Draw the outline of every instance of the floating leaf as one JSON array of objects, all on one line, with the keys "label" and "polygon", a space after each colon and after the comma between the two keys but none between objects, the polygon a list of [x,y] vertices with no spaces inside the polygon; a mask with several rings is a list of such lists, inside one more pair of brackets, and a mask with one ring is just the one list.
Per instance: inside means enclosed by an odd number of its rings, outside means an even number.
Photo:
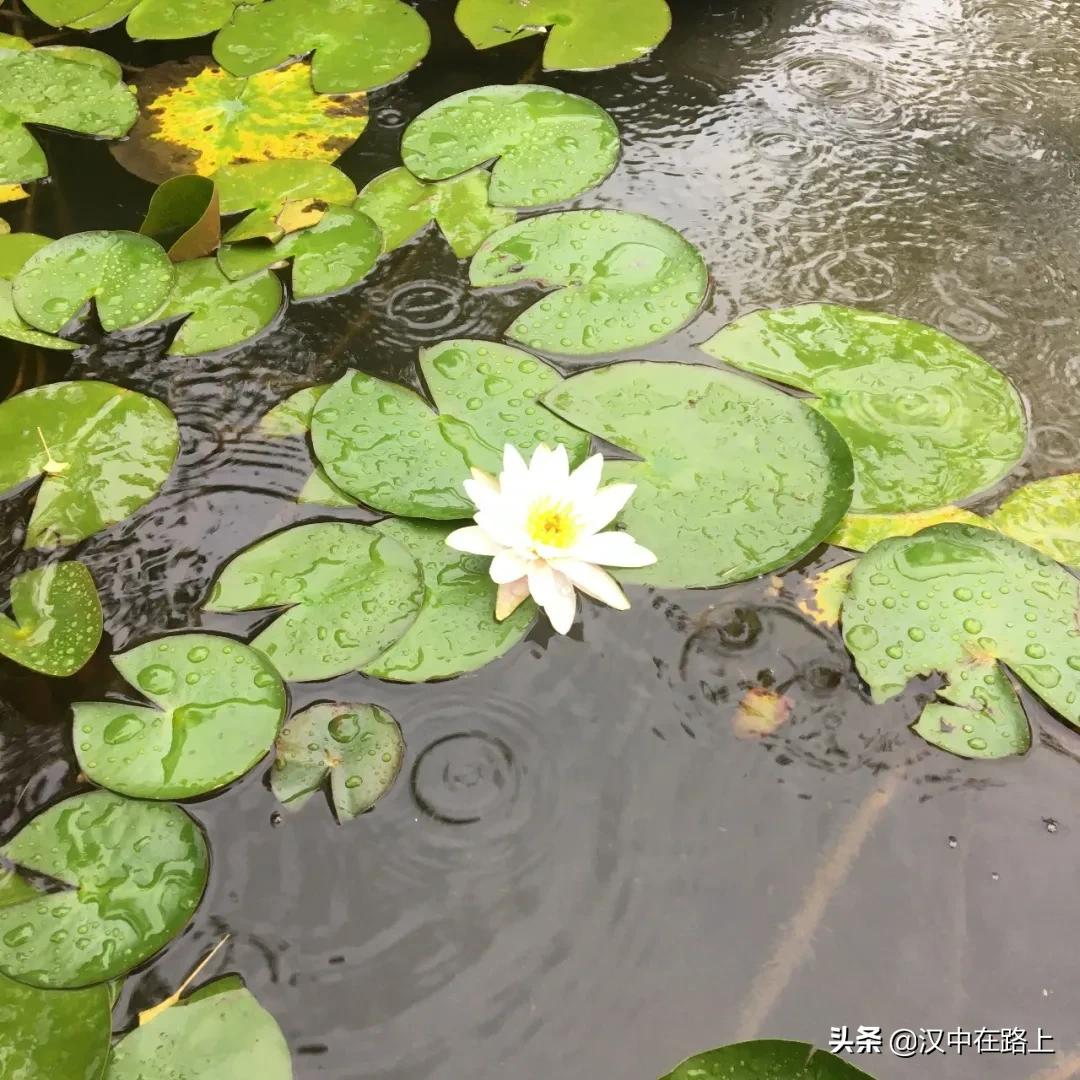
[{"label": "floating leaf", "polygon": [[930,703],[915,729],[925,738],[965,757],[995,757],[1024,752],[1030,744],[1029,727],[1010,684],[995,664],[1001,660],[1037,695],[1072,724],[1080,726],[1080,631],[1077,624],[1080,584],[1072,575],[1032,548],[988,530],[960,524],[934,526],[914,536],[883,541],[858,561],[842,611],[845,641],[877,702],[896,696],[913,677],[941,671],[947,682],[938,695],[947,703]]},{"label": "floating leaf", "polygon": [[259,422],[259,430],[264,435],[272,437],[303,436],[310,430],[312,411],[331,384],[327,383],[307,387],[291,395],[267,412]]},{"label": "floating leaf", "polygon": [[531,281],[555,290],[520,314],[504,333],[528,346],[564,355],[585,355],[624,350],[652,343],[677,330],[693,317],[706,296],[709,273],[699,251],[669,226],[643,215],[614,210],[590,210],[553,213],[524,220],[499,230],[487,239],[472,260],[469,279],[474,286],[500,286]]},{"label": "floating leaf", "polygon": [[372,218],[380,228],[384,252],[403,245],[434,221],[458,258],[469,258],[491,233],[516,219],[514,211],[492,206],[488,200],[490,175],[486,170],[476,169],[441,182],[427,183],[417,179],[407,168],[399,167],[377,176],[360,193],[355,206]]},{"label": "floating leaf", "polygon": [[329,776],[334,809],[340,823],[367,812],[392,786],[400,770],[405,755],[405,744],[399,725],[389,713],[374,705],[320,703],[305,709],[287,722],[276,742],[277,755],[271,775],[271,787],[277,800],[291,808],[300,808]]},{"label": "floating leaf", "polygon": [[158,400],[105,382],[73,381],[33,388],[0,403],[0,443],[6,450],[0,457],[0,493],[35,477],[44,476],[27,530],[26,547],[50,548],[75,543],[131,515],[153,498],[171,470],[179,445],[178,427],[172,413]]},{"label": "floating leaf", "polygon": [[400,0],[290,0],[265,0],[256,6],[240,7],[214,40],[213,51],[216,61],[235,75],[249,76],[279,66],[291,58],[312,54],[311,82],[318,93],[335,94],[374,89],[399,79],[420,64],[431,45],[428,24],[416,10]]},{"label": "floating leaf", "polygon": [[127,18],[127,31],[134,39],[178,39],[203,36],[218,29],[227,22],[238,4],[256,2],[260,0],[27,0],[27,6],[39,18],[53,26],[89,30],[100,30],[114,25]]},{"label": "floating leaf", "polygon": [[363,93],[322,97],[312,91],[309,66],[303,62],[243,79],[227,74],[204,57],[171,61],[146,69],[136,78],[140,116],[126,141],[113,147],[112,152],[122,166],[141,178],[157,183],[188,172],[208,176],[234,164],[282,159],[334,160],[356,141],[367,125],[367,99]]},{"label": "floating leaf", "polygon": [[249,341],[272,323],[284,304],[284,291],[278,278],[266,270],[233,282],[223,274],[215,258],[208,257],[183,263],[177,268],[177,283],[169,301],[155,321],[162,321],[178,316],[188,316],[170,346],[169,355],[189,356],[216,351]]},{"label": "floating leaf", "polygon": [[[208,872],[208,852],[204,836],[194,821],[177,805],[132,800],[100,791],[70,797],[37,815],[11,840],[0,848],[0,855],[15,865],[17,871],[0,880],[0,972],[36,987],[75,988],[112,980],[151,957],[174,937],[190,919],[202,895]],[[62,887],[57,891],[42,891],[18,871],[54,879]],[[9,892],[20,899],[5,904]]]},{"label": "floating leaf", "polygon": [[288,608],[254,639],[253,645],[267,655],[286,681],[312,681],[330,678],[357,669],[375,659],[401,637],[417,617],[423,598],[423,581],[416,561],[402,545],[366,526],[343,523],[319,523],[296,526],[259,542],[231,560],[218,578],[205,609],[213,613]]},{"label": "floating leaf", "polygon": [[1001,532],[1038,550],[1061,563],[1080,569],[1080,472],[1046,478],[1024,485],[1008,497],[989,518],[989,524]]},{"label": "floating leaf", "polygon": [[866,514],[848,513],[841,521],[837,528],[827,539],[829,543],[851,550],[865,552],[884,539],[912,535],[933,525],[951,522],[962,523],[987,528],[993,527],[989,521],[971,512],[955,506],[943,506],[935,509],[905,513]]},{"label": "floating leaf", "polygon": [[220,210],[217,189],[213,180],[195,175],[176,176],[160,185],[153,195],[145,218],[139,232],[155,240],[165,248],[171,260],[177,262],[203,257],[215,251],[220,241]]},{"label": "floating leaf", "polygon": [[424,602],[418,618],[401,639],[385,653],[362,669],[365,674],[389,680],[412,683],[448,678],[479,669],[507,652],[526,636],[536,617],[535,605],[529,600],[502,622],[495,621],[496,587],[489,574],[489,560],[455,551],[444,542],[454,527],[434,523],[387,519],[373,526],[409,549],[423,569],[425,587]]},{"label": "floating leaf", "polygon": [[373,508],[403,516],[453,520],[472,516],[475,509],[461,487],[472,466],[498,473],[503,447],[508,441],[528,453],[537,443],[564,443],[574,463],[583,460],[588,450],[588,437],[538,406],[540,396],[562,383],[558,372],[525,352],[491,342],[458,338],[421,351],[419,362],[438,414],[415,391],[356,370],[347,373],[323,395],[312,416],[312,441],[316,455],[333,485]]},{"label": "floating leaf", "polygon": [[746,579],[792,564],[816,547],[840,520],[851,499],[852,457],[834,428],[803,403],[748,378],[706,367],[666,362],[633,361],[595,369],[571,377],[544,398],[544,404],[569,421],[645,459],[608,462],[607,472],[613,479],[637,483],[637,491],[618,519],[638,542],[659,556],[654,566],[619,573],[621,579],[663,586],[712,587]]},{"label": "floating leaf", "polygon": [[1000,480],[1022,456],[1026,443],[1026,419],[1019,395],[1005,377],[957,341],[928,326],[891,316],[831,305],[809,304],[786,309],[759,311],[729,325],[702,346],[711,355],[744,370],[814,394],[811,404],[834,424],[851,447],[857,468],[852,510],[859,513],[889,513],[932,509],[973,495]]},{"label": "floating leaf", "polygon": [[28,192],[21,185],[9,184],[10,185],[0,184],[0,204],[22,200],[28,197]]},{"label": "floating leaf", "polygon": [[824,627],[836,627],[839,623],[842,604],[847,592],[851,575],[858,560],[851,559],[821,571],[805,580],[806,596],[797,601],[797,607],[814,622]]},{"label": "floating leaf", "polygon": [[597,70],[633,61],[652,51],[667,35],[671,27],[671,11],[664,0],[503,0],[460,0],[454,13],[457,26],[477,49],[487,49],[550,31],[543,53],[544,70]]},{"label": "floating leaf", "polygon": [[101,1080],[110,1049],[111,1025],[111,1003],[108,988],[102,985],[80,990],[63,991],[45,990],[25,985],[0,975],[0,1028],[5,1033],[0,1045],[0,1075],[7,1080]]},{"label": "floating leaf", "polygon": [[759,687],[754,687],[747,691],[741,699],[732,720],[732,730],[739,739],[759,739],[772,734],[791,718],[792,704],[791,699],[785,694]]},{"label": "floating leaf", "polygon": [[590,100],[551,87],[528,85],[496,85],[462,92],[442,101],[423,112],[408,125],[402,140],[402,160],[407,169],[422,180],[439,181],[455,176],[495,159],[488,196],[494,206],[539,207],[573,198],[604,180],[614,168],[619,156],[619,132],[610,115]]},{"label": "floating leaf", "polygon": [[126,681],[154,704],[148,707],[123,701],[74,704],[74,739],[79,765],[91,781],[127,796],[155,799],[187,799],[218,790],[248,772],[270,749],[285,713],[286,693],[274,667],[258,651],[224,636],[188,632],[157,639],[113,657],[113,664]]},{"label": "floating leaf", "polygon": [[108,138],[120,138],[131,128],[137,118],[137,102],[122,81],[120,65],[104,54],[89,49],[49,48],[18,50],[0,48],[0,184],[20,183],[45,177],[49,170],[44,152],[24,124],[42,124],[80,134]]},{"label": "floating leaf", "polygon": [[17,312],[28,323],[49,333],[58,333],[93,299],[102,328],[109,332],[134,326],[153,317],[168,299],[176,277],[175,269],[161,246],[146,236],[124,231],[96,231],[71,234],[42,248],[28,259],[14,279],[11,295]]},{"label": "floating leaf", "polygon": [[815,1048],[810,1044],[780,1040],[759,1040],[733,1044],[690,1058],[660,1080],[773,1080],[871,1080],[868,1075],[834,1055]]},{"label": "floating leaf", "polygon": [[102,611],[95,583],[89,571],[77,561],[51,564],[19,575],[11,583],[12,619],[0,614],[0,653],[25,667],[52,676],[69,676],[80,670],[95,653],[103,632]]},{"label": "floating leaf", "polygon": [[78,348],[76,344],[34,329],[19,316],[12,299],[11,282],[28,259],[40,249],[52,243],[50,238],[31,233],[5,233],[0,229],[0,279],[0,337],[45,348],[68,351]]},{"label": "floating leaf", "polygon": [[316,467],[302,488],[296,499],[299,504],[310,504],[336,508],[352,508],[357,506],[358,502],[335,486],[321,467]]}]

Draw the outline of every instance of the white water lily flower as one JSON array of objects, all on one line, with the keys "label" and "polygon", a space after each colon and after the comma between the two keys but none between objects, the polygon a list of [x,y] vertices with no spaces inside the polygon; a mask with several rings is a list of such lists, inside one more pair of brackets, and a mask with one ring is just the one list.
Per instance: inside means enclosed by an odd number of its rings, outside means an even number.
[{"label": "white water lily flower", "polygon": [[570,472],[566,447],[537,446],[528,466],[514,445],[504,447],[503,470],[497,479],[475,468],[463,487],[476,506],[475,525],[453,531],[445,541],[450,547],[468,553],[492,557],[490,576],[498,585],[495,619],[505,620],[530,594],[545,612],[556,632],[567,634],[576,616],[576,589],[621,611],[631,606],[621,588],[602,567],[642,567],[656,562],[656,556],[621,531],[601,532],[621,510],[635,490],[635,484],[618,483],[600,487],[603,457],[598,453]]}]

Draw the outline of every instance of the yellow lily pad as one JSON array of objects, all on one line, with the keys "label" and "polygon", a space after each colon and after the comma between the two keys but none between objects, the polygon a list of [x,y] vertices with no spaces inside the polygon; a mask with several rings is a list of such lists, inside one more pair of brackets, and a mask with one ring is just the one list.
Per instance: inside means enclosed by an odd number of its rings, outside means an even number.
[{"label": "yellow lily pad", "polygon": [[910,536],[934,525],[952,522],[993,529],[993,524],[986,519],[959,507],[949,505],[929,510],[901,513],[868,514],[858,513],[847,513],[832,534],[826,538],[829,543],[851,550],[865,552],[882,540],[895,537]]},{"label": "yellow lily pad", "polygon": [[28,193],[25,188],[18,184],[6,184],[0,186],[0,203],[14,202],[28,197]]}]

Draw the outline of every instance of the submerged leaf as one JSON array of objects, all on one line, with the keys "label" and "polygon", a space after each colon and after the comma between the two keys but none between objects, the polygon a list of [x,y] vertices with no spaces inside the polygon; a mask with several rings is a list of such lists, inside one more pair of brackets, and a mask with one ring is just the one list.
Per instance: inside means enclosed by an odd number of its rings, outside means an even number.
[{"label": "submerged leaf", "polygon": [[851,550],[865,552],[882,540],[894,537],[909,536],[936,524],[955,522],[986,528],[993,528],[989,521],[971,512],[955,506],[943,506],[935,509],[905,513],[892,513],[872,514],[848,513],[841,521],[837,528],[827,539],[829,543]]},{"label": "submerged leaf", "polygon": [[1004,534],[1029,545],[1063,564],[1080,570],[1080,472],[1046,478],[1024,485],[1008,497],[989,518],[989,524]]},{"label": "submerged leaf", "polygon": [[688,1059],[660,1080],[773,1080],[872,1080],[868,1075],[840,1058],[805,1043],[776,1040],[756,1040],[729,1045]]},{"label": "submerged leaf", "polygon": [[643,215],[614,210],[587,210],[552,213],[527,219],[501,229],[486,240],[472,260],[469,279],[474,286],[497,286],[533,282],[554,290],[517,317],[505,331],[506,336],[532,347],[563,355],[586,355],[625,350],[655,342],[679,329],[695,315],[705,297],[710,276],[699,251],[671,227]]},{"label": "submerged leaf", "polygon": [[785,694],[759,687],[747,690],[741,699],[732,720],[733,733],[740,739],[759,739],[772,734],[788,721],[792,710],[792,700]]},{"label": "submerged leaf", "polygon": [[28,259],[42,248],[52,243],[51,238],[31,233],[9,233],[0,228],[0,337],[15,341],[51,349],[69,351],[78,348],[76,344],[35,329],[23,320],[16,310],[13,302],[11,282]]},{"label": "submerged leaf", "polygon": [[166,181],[154,192],[145,218],[139,232],[155,240],[165,248],[171,260],[177,262],[203,257],[215,251],[220,240],[220,214],[219,199],[215,183],[211,178],[185,174]]}]

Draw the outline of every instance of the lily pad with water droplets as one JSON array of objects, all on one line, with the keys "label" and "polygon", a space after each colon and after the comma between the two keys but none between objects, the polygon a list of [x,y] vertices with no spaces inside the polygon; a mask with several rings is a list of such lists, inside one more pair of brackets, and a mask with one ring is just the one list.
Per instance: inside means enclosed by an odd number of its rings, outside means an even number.
[{"label": "lily pad with water droplets", "polygon": [[95,653],[103,632],[102,612],[97,590],[89,570],[77,561],[52,564],[29,571],[14,578],[11,584],[12,618],[0,614],[0,654],[29,669],[53,676],[69,676],[80,670]]},{"label": "lily pad with water droplets", "polygon": [[957,341],[928,326],[891,316],[827,304],[809,304],[785,309],[758,311],[729,325],[702,346],[707,353],[739,368],[815,395],[810,403],[835,425],[851,447],[857,469],[852,511],[876,514],[928,510],[973,496],[1002,479],[1023,455],[1027,439],[1025,411],[1017,391],[1003,375]]},{"label": "lily pad with water droplets", "polygon": [[190,798],[216,791],[248,772],[270,749],[285,713],[286,692],[273,665],[256,650],[222,635],[187,633],[159,638],[113,657],[113,664],[131,687],[153,702],[152,707],[121,701],[75,703],[73,738],[80,767],[92,782],[132,797],[156,799]]},{"label": "lily pad with water droplets", "polygon": [[989,518],[989,524],[1001,532],[1038,550],[1064,564],[1080,570],[1080,472],[1046,478],[1024,485],[1008,497]]},{"label": "lily pad with water droplets", "polygon": [[272,437],[305,436],[310,429],[312,414],[318,402],[331,384],[325,383],[304,388],[294,393],[267,412],[259,421],[259,431],[264,435]]},{"label": "lily pad with water droplets", "polygon": [[540,207],[573,198],[604,180],[614,168],[619,156],[619,131],[609,114],[590,100],[551,87],[530,85],[494,85],[462,92],[440,102],[420,114],[409,125],[402,138],[402,161],[409,171],[422,180],[439,182],[495,160],[487,199],[496,207]]},{"label": "lily pad with water droplets", "polygon": [[27,7],[43,21],[53,26],[85,30],[100,30],[114,25],[127,18],[127,30],[132,38],[167,40],[199,37],[217,30],[227,22],[239,3],[252,3],[260,0],[27,0]]},{"label": "lily pad with water droplets", "polygon": [[414,557],[396,541],[364,525],[325,522],[295,526],[259,542],[231,560],[218,577],[205,610],[227,612],[285,609],[251,643],[265,654],[287,681],[312,681],[326,679],[359,669],[390,648],[415,621],[423,600],[423,579]]},{"label": "lily pad with water droplets", "polygon": [[661,586],[713,587],[744,580],[796,563],[828,535],[847,509],[851,497],[852,457],[834,428],[806,405],[756,381],[708,367],[666,362],[629,361],[573,375],[543,399],[545,405],[570,422],[638,455],[642,461],[610,461],[605,470],[610,479],[635,483],[637,490],[617,521],[658,558],[654,566],[620,572],[620,579]]},{"label": "lily pad with water droplets", "polygon": [[906,513],[868,514],[848,513],[841,521],[836,530],[827,538],[828,542],[850,550],[865,552],[882,540],[895,537],[912,535],[934,525],[949,522],[956,522],[992,529],[990,522],[976,514],[955,506],[946,506],[929,510]]},{"label": "lily pad with water droplets", "polygon": [[425,587],[424,603],[417,621],[392,648],[362,669],[365,674],[388,680],[411,683],[451,678],[480,668],[508,652],[526,636],[536,617],[535,604],[529,599],[500,623],[494,618],[497,588],[489,576],[489,559],[465,554],[447,547],[445,539],[455,526],[387,518],[373,527],[407,546],[423,567]]},{"label": "lily pad with water droplets", "polygon": [[473,466],[497,474],[506,442],[528,454],[538,443],[565,444],[574,463],[583,460],[588,450],[588,436],[540,407],[539,398],[562,382],[557,371],[521,350],[485,341],[461,339],[446,341],[421,352],[420,365],[438,412],[413,390],[358,371],[348,372],[322,396],[312,416],[312,440],[315,452],[332,484],[366,505],[401,516],[453,520],[471,517],[475,509],[461,487]]},{"label": "lily pad with water droplets", "polygon": [[162,183],[153,194],[146,215],[139,231],[162,245],[173,262],[180,262],[209,255],[216,250],[220,241],[220,202],[216,186],[212,179],[195,175],[176,176]]},{"label": "lily pad with water droplets", "polygon": [[158,400],[105,382],[76,381],[56,383],[31,389],[0,403],[0,444],[6,449],[0,457],[0,492],[38,477],[44,477],[27,530],[25,547],[51,548],[75,543],[133,514],[154,497],[170,472],[178,451],[179,435],[174,415]]},{"label": "lily pad with water droplets", "polygon": [[230,23],[219,32],[213,44],[214,59],[234,75],[249,76],[281,65],[291,58],[312,54],[311,83],[318,93],[335,94],[376,89],[400,78],[419,65],[430,47],[430,32],[426,21],[413,7],[398,0],[265,0],[256,6],[238,8]]},{"label": "lily pad with water droplets", "polygon": [[153,317],[166,303],[176,279],[176,270],[162,247],[149,237],[126,231],[96,231],[71,234],[42,248],[29,258],[13,280],[12,297],[17,312],[28,323],[48,333],[58,333],[93,300],[102,328],[108,332],[132,327]]},{"label": "lily pad with water droplets", "polygon": [[[209,869],[206,840],[196,822],[175,804],[136,801],[104,791],[75,795],[41,812],[0,848],[0,855],[16,867],[0,879],[0,972],[23,983],[44,988],[75,988],[106,982],[144,962],[166,945],[191,918],[203,894]],[[53,879],[44,891],[37,881]]]},{"label": "lily pad with water droplets", "polygon": [[405,755],[405,744],[399,725],[389,713],[374,705],[320,703],[305,709],[287,722],[276,742],[277,755],[271,775],[271,788],[280,802],[292,809],[299,809],[329,778],[334,810],[340,823],[367,812],[392,786],[400,770]]},{"label": "lily pad with water droplets", "polygon": [[35,253],[52,242],[50,238],[32,233],[9,233],[0,228],[0,338],[6,339],[51,349],[68,351],[78,348],[76,344],[35,329],[19,316],[13,304],[11,282],[24,264]]},{"label": "lily pad with water droplets", "polygon": [[695,315],[706,296],[709,274],[700,252],[671,227],[643,215],[614,210],[587,210],[554,213],[527,219],[501,229],[488,238],[474,256],[470,268],[471,285],[485,287],[534,282],[552,291],[517,317],[505,331],[506,336],[534,348],[563,355],[587,355],[626,350],[655,342],[679,329]]},{"label": "lily pad with water droplets", "polygon": [[871,1080],[869,1075],[830,1053],[814,1048],[811,1044],[779,1040],[756,1040],[729,1045],[688,1059],[660,1080],[773,1080]]},{"label": "lily pad with water droplets", "polygon": [[940,671],[947,679],[937,701],[927,706],[915,729],[925,738],[965,757],[997,757],[1024,752],[1030,744],[1030,730],[1011,686],[996,664],[1002,662],[1047,704],[1072,724],[1080,727],[1080,581],[1036,550],[987,529],[945,523],[912,536],[883,541],[859,560],[842,607],[844,639],[876,701],[885,701],[901,692],[910,679]]}]

